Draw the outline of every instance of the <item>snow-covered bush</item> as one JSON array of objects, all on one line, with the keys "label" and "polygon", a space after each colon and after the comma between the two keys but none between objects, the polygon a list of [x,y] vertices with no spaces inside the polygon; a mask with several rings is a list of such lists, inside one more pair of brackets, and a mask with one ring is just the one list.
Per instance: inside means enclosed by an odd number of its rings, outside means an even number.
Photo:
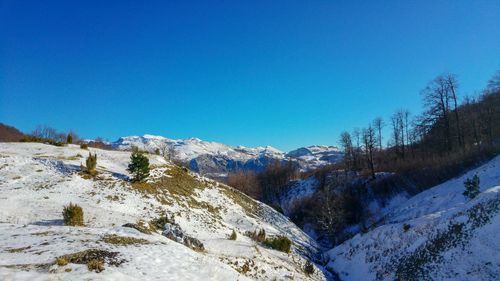
[{"label": "snow-covered bush", "polygon": [[83,226],[84,224],[84,219],[83,210],[79,205],[70,203],[70,204],[66,206],[65,205],[62,213],[63,215],[64,224],[66,225],[73,226]]}]

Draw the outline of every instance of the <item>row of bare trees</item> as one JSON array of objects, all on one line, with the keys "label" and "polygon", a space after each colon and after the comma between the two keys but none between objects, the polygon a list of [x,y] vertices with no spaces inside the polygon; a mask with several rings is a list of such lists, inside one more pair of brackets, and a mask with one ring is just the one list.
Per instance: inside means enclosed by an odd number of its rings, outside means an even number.
[{"label": "row of bare trees", "polygon": [[383,131],[386,125],[383,119],[378,117],[365,128],[360,130],[356,129],[351,133],[346,131],[341,133],[339,142],[345,153],[344,168],[348,170],[367,170],[374,179],[377,166],[389,167],[395,163],[416,161],[430,157],[446,157],[452,154],[459,153],[465,154],[472,150],[480,151],[499,145],[500,135],[500,74],[497,73],[490,81],[486,89],[477,97],[465,97],[460,101],[458,93],[459,87],[457,77],[452,74],[444,74],[438,76],[428,83],[421,93],[425,110],[421,115],[413,117],[408,110],[404,109],[397,110],[388,121],[390,132],[386,147],[383,146]]},{"label": "row of bare trees", "polygon": [[256,172],[246,170],[238,171],[229,174],[227,181],[229,185],[236,188],[254,198],[270,204],[274,204],[278,202],[280,197],[284,192],[290,181],[299,177],[297,166],[291,159],[284,162],[275,160],[269,163],[264,171],[256,173]]}]

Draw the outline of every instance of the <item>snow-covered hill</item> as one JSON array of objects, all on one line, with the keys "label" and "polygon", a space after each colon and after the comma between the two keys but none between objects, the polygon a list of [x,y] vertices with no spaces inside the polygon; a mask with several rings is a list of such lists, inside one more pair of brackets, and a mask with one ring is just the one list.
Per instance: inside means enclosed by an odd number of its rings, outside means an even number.
[{"label": "snow-covered hill", "polygon": [[[131,152],[90,149],[91,153],[97,153],[98,176],[92,178],[80,173],[80,164],[84,162],[88,152],[74,145],[59,147],[34,143],[0,143],[0,280],[224,280],[323,280],[327,278],[318,267],[313,275],[307,277],[302,270],[307,257],[313,258],[318,249],[316,243],[285,217],[266,205],[253,200],[229,187],[187,171],[166,161],[161,156],[149,155],[150,162],[153,167],[149,181],[144,184],[131,184],[127,179],[129,175],[126,170]],[[156,232],[145,234],[133,228],[122,226],[128,223],[147,226],[149,222],[166,214],[175,220],[186,234],[200,240],[204,245],[204,251],[195,251]],[[102,273],[89,272],[85,264],[71,263],[61,266],[54,264],[57,257],[90,249],[106,251],[117,257],[111,257]],[[246,236],[245,232],[263,228],[268,236],[285,235],[293,241],[292,251],[288,254],[265,247]],[[64,206],[71,202],[79,205],[84,209],[85,227],[63,226],[61,213]],[[200,141],[191,140],[180,146],[191,146],[201,150]],[[271,149],[255,149],[255,153],[276,153]],[[237,240],[228,239],[233,229],[237,232]],[[109,237],[132,242],[128,243],[115,242]]]},{"label": "snow-covered hill", "polygon": [[[500,231],[500,155],[488,163],[461,176],[418,194],[389,211],[385,217],[384,224],[366,233],[359,234],[328,252],[329,262],[327,266],[337,273],[342,280],[497,280],[500,275],[500,240],[497,236]],[[475,198],[471,200],[463,196],[464,186],[463,182],[477,174],[480,178],[481,193]]]},{"label": "snow-covered hill", "polygon": [[342,157],[342,153],[335,146],[314,146],[302,148],[286,153],[269,146],[265,147],[248,148],[242,146],[234,147],[215,142],[209,142],[194,138],[182,140],[174,140],[159,136],[145,135],[143,136],[135,136],[123,137],[116,141],[111,143],[113,147],[119,150],[129,150],[134,146],[147,151],[153,152],[157,149],[163,150],[166,148],[170,151],[174,159],[189,163],[192,170],[208,176],[217,177],[224,177],[229,171],[242,170],[262,171],[271,161],[283,161],[286,159],[294,159],[299,165],[301,169],[305,170],[319,167],[339,161]]}]

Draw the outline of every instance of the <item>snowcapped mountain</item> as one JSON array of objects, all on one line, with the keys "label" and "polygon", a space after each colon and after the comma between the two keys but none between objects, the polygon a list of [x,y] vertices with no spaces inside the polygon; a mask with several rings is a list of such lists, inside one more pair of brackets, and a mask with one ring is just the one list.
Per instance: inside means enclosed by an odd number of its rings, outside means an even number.
[{"label": "snowcapped mountain", "polygon": [[271,161],[284,161],[288,159],[292,159],[296,161],[301,169],[305,170],[315,168],[336,162],[341,159],[343,154],[335,146],[312,146],[302,148],[286,153],[270,146],[263,147],[249,148],[242,146],[235,147],[215,142],[202,141],[202,140],[195,138],[180,140],[169,139],[161,136],[146,135],[142,136],[133,136],[123,137],[112,143],[113,147],[119,150],[129,150],[134,147],[152,152],[158,149],[161,150],[166,149],[170,151],[173,158],[189,164],[192,170],[208,176],[217,177],[224,177],[229,172],[239,170],[243,170],[262,171]]},{"label": "snowcapped mountain", "polygon": [[[429,189],[401,202],[386,213],[382,224],[366,233],[361,233],[339,245],[328,252],[329,262],[327,267],[336,272],[341,280],[497,280],[500,275],[500,241],[497,236],[500,231],[500,155],[488,163],[461,176]],[[464,181],[475,175],[480,178],[480,194],[472,200],[464,196]]]},{"label": "snowcapped mountain", "polygon": [[[148,182],[136,184],[128,181],[127,166],[130,160],[130,152],[105,150],[90,148],[90,152],[97,154],[97,176],[93,177],[81,173],[80,166],[89,152],[75,145],[60,147],[36,143],[0,143],[0,280],[325,280],[330,276],[317,267],[314,274],[306,275],[303,270],[306,259],[314,258],[319,249],[316,243],[287,218],[273,209],[231,188],[172,164],[157,155],[147,155],[152,168]],[[267,237],[287,236],[292,242],[290,254],[274,250],[250,238],[248,233],[264,228]],[[85,227],[74,227],[63,225],[61,211],[70,202],[78,204],[83,209]],[[98,273],[87,269],[86,259],[94,258],[98,254],[106,255],[103,272]],[[195,251],[169,236],[171,233],[196,240],[203,244],[203,250]],[[177,230],[166,235],[167,225],[163,220],[164,231],[151,229],[152,223],[161,216],[169,217],[168,223]],[[202,149],[204,144],[192,139],[182,144]],[[235,240],[227,239],[234,229],[237,236]],[[274,150],[254,149],[263,153],[274,153]],[[59,256],[66,262],[55,262]],[[215,148],[208,144],[207,150]],[[146,138],[153,141],[157,138]]]}]

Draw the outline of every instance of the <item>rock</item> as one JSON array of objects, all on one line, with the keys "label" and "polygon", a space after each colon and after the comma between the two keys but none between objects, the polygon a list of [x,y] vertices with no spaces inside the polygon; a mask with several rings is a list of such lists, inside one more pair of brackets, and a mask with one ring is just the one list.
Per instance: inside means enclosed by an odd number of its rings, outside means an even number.
[{"label": "rock", "polygon": [[142,233],[147,234],[151,234],[151,231],[145,227],[137,224],[131,223],[127,223],[123,225],[122,226],[122,227],[126,227],[135,229]]},{"label": "rock", "polygon": [[166,223],[164,227],[164,231],[161,234],[172,240],[185,245],[186,246],[194,250],[198,251],[202,251],[204,250],[204,246],[202,242],[197,239],[193,237],[191,237],[185,234],[179,225],[175,223]]}]

